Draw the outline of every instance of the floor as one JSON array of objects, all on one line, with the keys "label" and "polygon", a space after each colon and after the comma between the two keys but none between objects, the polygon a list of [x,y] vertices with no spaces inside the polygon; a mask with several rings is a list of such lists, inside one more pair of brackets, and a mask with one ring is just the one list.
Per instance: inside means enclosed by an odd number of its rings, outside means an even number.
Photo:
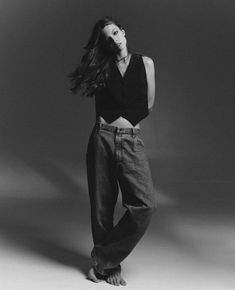
[{"label": "floor", "polygon": [[[90,229],[89,205],[87,192],[85,171],[83,166],[75,167],[60,163],[52,162],[48,163],[38,162],[38,166],[33,168],[28,162],[3,160],[0,167],[0,269],[0,290],[53,290],[64,289],[68,290],[87,289],[111,289],[115,287],[103,282],[96,284],[87,280],[85,274],[90,265],[89,255],[92,245]],[[235,268],[235,210],[234,183],[230,181],[215,180],[211,181],[196,180],[167,180],[163,178],[156,183],[157,209],[147,233],[131,254],[122,264],[124,277],[128,284],[124,289],[160,290],[235,290],[234,272]],[[123,212],[119,202],[115,216],[116,222]]]}]

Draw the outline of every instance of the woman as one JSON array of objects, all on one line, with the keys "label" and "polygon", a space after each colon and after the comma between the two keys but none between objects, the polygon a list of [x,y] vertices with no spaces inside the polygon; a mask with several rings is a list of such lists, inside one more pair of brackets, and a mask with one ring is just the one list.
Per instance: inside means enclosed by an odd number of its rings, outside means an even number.
[{"label": "woman", "polygon": [[[89,138],[86,155],[87,176],[90,201],[92,233],[94,244],[91,254],[93,265],[88,273],[88,278],[94,282],[105,281],[114,285],[126,285],[126,281],[122,278],[120,264],[131,252],[145,232],[155,207],[153,185],[150,170],[140,129],[140,121],[148,115],[153,107],[155,96],[155,85],[154,64],[152,59],[129,51],[124,29],[113,17],[105,17],[96,22],[86,48],[86,52],[82,58],[81,63],[74,72],[69,75],[73,83],[71,91],[76,93],[80,88],[85,96],[95,96],[96,122]],[[113,223],[114,210],[118,195],[119,187],[122,193],[122,202],[127,211],[115,227]]]}]

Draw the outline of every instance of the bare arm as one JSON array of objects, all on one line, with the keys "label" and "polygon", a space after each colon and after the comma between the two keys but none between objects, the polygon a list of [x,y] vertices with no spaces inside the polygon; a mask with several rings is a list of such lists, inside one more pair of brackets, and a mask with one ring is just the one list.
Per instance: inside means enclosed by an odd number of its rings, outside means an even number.
[{"label": "bare arm", "polygon": [[145,67],[147,80],[148,92],[148,109],[150,113],[152,111],[155,99],[155,70],[154,63],[152,59],[146,56],[143,56],[143,60]]}]

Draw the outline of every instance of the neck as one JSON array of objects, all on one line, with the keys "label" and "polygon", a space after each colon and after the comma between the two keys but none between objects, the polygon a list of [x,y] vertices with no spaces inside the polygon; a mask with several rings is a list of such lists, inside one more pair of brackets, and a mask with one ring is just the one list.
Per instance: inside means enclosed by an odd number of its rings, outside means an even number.
[{"label": "neck", "polygon": [[122,60],[120,59],[125,59],[125,56],[126,58],[129,54],[128,50],[129,49],[126,48],[122,49],[120,53],[119,53],[117,57],[117,61]]}]

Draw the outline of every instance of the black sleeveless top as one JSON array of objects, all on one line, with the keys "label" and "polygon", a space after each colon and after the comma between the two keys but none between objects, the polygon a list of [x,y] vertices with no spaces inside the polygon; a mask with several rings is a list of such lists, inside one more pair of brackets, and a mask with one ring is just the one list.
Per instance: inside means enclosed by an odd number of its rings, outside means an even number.
[{"label": "black sleeveless top", "polygon": [[141,54],[132,54],[127,68],[124,76],[122,76],[117,66],[115,64],[110,70],[110,72],[106,82],[106,86],[98,91],[95,95],[95,99],[96,117],[101,116],[105,119],[106,122],[110,123],[117,119],[117,118],[121,116],[125,118],[135,126],[138,123],[143,119],[149,114],[148,108],[147,85],[147,81],[145,67]]}]

